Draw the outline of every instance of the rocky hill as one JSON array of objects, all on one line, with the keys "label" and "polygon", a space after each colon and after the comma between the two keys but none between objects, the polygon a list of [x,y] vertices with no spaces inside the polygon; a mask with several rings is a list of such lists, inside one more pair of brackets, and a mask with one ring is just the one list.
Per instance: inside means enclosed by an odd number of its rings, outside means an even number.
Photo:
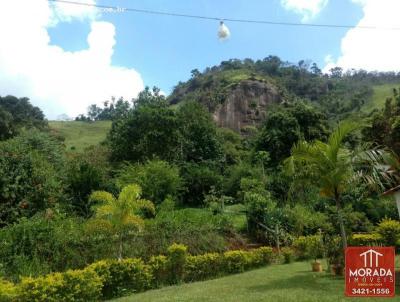
[{"label": "rocky hill", "polygon": [[273,79],[262,75],[244,70],[229,70],[203,75],[198,75],[194,77],[188,82],[179,84],[169,98],[169,101],[174,104],[189,100],[196,100],[205,105],[213,116],[218,126],[229,128],[238,132],[245,132],[248,127],[257,127],[265,118],[270,107],[282,103],[285,98],[282,91]]},{"label": "rocky hill", "polygon": [[243,80],[229,91],[228,91],[225,99],[223,103],[217,105],[212,113],[215,120],[218,126],[229,128],[238,132],[243,132],[250,126],[255,126],[259,125],[261,121],[265,119],[270,106],[281,103],[283,99],[276,86],[270,83],[256,80]]},{"label": "rocky hill", "polygon": [[254,61],[249,59],[224,61],[220,65],[207,68],[202,72],[193,69],[191,78],[186,82],[179,82],[168,98],[169,102],[174,105],[190,100],[195,100],[205,105],[213,116],[218,126],[229,128],[238,132],[245,133],[249,127],[258,127],[266,117],[271,109],[284,103],[291,103],[300,100],[312,103],[323,111],[328,118],[336,121],[345,118],[354,113],[360,112],[372,102],[375,86],[384,84],[395,87],[400,80],[400,74],[368,72],[362,70],[358,71],[353,70],[345,73],[339,68],[333,68],[329,74],[323,74],[316,65],[301,60],[297,65],[284,62],[273,55],[262,60]]}]

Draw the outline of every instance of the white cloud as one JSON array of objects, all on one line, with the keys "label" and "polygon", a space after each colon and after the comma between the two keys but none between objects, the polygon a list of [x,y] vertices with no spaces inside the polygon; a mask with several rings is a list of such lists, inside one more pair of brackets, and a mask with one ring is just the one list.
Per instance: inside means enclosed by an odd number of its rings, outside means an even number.
[{"label": "white cloud", "polygon": [[329,54],[325,56],[324,60],[325,64],[332,64],[334,60],[331,54]]},{"label": "white cloud", "polygon": [[[111,59],[116,41],[114,25],[108,22],[95,21],[96,13],[86,8],[80,10],[70,11],[66,9],[56,15],[47,0],[12,0],[14,1],[0,1],[0,95],[12,94],[19,97],[26,96],[30,98],[33,104],[41,107],[49,118],[53,118],[61,113],[66,113],[71,116],[86,112],[86,108],[91,104],[100,103],[114,95],[129,99],[136,96],[139,91],[143,89],[143,82],[139,73],[132,69],[111,65]],[[91,30],[87,38],[88,48],[80,51],[73,52],[65,51],[61,47],[49,44],[50,40],[47,29],[57,22],[70,21],[70,18],[85,18],[91,23]]]},{"label": "white cloud", "polygon": [[341,54],[336,61],[328,63],[324,69],[325,73],[334,66],[339,66],[345,69],[353,68],[358,69],[386,71],[400,71],[400,30],[373,30],[358,28],[360,26],[374,26],[382,28],[400,28],[400,19],[397,14],[400,10],[400,0],[351,0],[362,7],[364,15],[355,28],[348,31],[341,41]]},{"label": "white cloud", "polygon": [[286,10],[290,10],[302,16],[302,22],[306,22],[313,18],[328,4],[328,0],[281,0],[281,4]]},{"label": "white cloud", "polygon": [[89,5],[73,5],[66,3],[60,2],[50,3],[52,10],[52,18],[51,22],[67,21],[68,22],[72,21],[74,18],[82,20],[87,19],[91,19],[93,20],[100,15],[100,14],[96,8],[90,5],[97,4],[95,0],[74,0],[74,2],[79,2],[84,3]]}]

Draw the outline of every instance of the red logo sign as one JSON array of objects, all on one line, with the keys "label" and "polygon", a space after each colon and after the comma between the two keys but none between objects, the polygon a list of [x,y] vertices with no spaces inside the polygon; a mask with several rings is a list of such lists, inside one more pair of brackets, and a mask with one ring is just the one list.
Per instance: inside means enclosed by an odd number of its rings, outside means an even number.
[{"label": "red logo sign", "polygon": [[345,277],[346,287],[345,292],[346,296],[367,297],[393,297],[395,294],[395,251],[393,247],[348,247],[345,252],[346,269]]}]

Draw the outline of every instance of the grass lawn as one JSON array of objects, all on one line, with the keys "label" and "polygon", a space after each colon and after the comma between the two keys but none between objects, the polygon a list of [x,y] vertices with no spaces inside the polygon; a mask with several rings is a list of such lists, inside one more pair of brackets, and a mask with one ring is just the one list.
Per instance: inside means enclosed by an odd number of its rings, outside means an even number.
[{"label": "grass lawn", "polygon": [[386,84],[373,86],[373,95],[370,101],[365,104],[362,108],[363,113],[364,112],[369,112],[373,110],[374,109],[379,109],[383,108],[385,104],[386,98],[391,97],[393,94],[393,88],[398,88],[400,84],[396,84],[394,83],[392,84]]},{"label": "grass lawn", "polygon": [[[344,298],[344,278],[334,277],[324,273],[311,273],[310,263],[306,262],[297,262],[289,265],[275,265],[264,268],[222,278],[206,281],[167,287],[113,300],[113,302],[141,302],[160,301],[164,302],[189,301],[199,302],[212,301],[233,301],[237,302],[264,301],[282,302],[299,301],[309,302],[332,301],[382,301],[382,298]],[[398,296],[387,301],[400,301],[400,297]]]},{"label": "grass lawn", "polygon": [[235,205],[231,205],[225,206],[225,210],[224,213],[229,216],[235,229],[239,231],[246,229],[247,223],[246,216],[244,212],[246,207],[242,204],[233,204]]},{"label": "grass lawn", "polygon": [[50,121],[49,124],[51,128],[60,134],[65,137],[65,141],[66,147],[68,151],[74,151],[81,152],[87,147],[98,144],[106,138],[107,134],[111,127],[111,121],[99,121],[88,123],[89,122],[73,121]]}]

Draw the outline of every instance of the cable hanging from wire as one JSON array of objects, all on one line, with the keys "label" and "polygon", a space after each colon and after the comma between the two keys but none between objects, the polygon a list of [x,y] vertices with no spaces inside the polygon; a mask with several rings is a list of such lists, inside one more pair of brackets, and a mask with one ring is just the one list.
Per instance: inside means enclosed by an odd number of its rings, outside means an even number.
[{"label": "cable hanging from wire", "polygon": [[190,18],[197,19],[219,21],[227,28],[224,22],[252,23],[255,24],[276,25],[285,26],[317,27],[324,28],[340,28],[351,29],[355,28],[359,29],[376,30],[400,30],[400,27],[391,27],[369,26],[354,25],[332,24],[305,23],[285,22],[278,21],[260,20],[245,19],[235,18],[226,18],[207,16],[178,13],[165,11],[161,11],[142,9],[124,7],[124,8],[113,6],[103,5],[66,0],[47,0],[50,2],[62,3],[67,4],[84,6],[102,9],[107,9],[116,11],[121,9],[125,12],[131,12],[147,14],[160,15],[176,17]]}]

